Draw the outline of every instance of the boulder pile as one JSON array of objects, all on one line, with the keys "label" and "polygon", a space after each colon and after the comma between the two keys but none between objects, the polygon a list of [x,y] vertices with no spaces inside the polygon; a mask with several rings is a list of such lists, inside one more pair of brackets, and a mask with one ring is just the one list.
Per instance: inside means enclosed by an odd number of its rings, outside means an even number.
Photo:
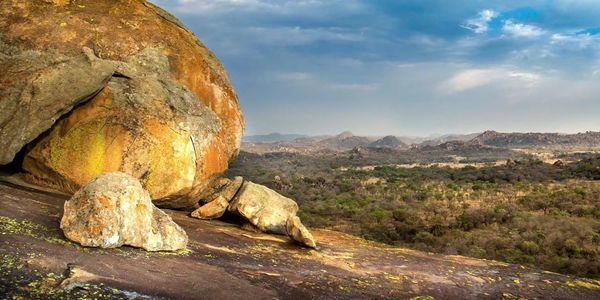
[{"label": "boulder pile", "polygon": [[5,0],[0,3],[0,134],[0,165],[20,166],[26,182],[76,195],[65,203],[65,214],[60,225],[67,237],[86,246],[111,247],[130,245],[150,250],[173,250],[185,247],[185,233],[162,212],[153,206],[194,211],[193,216],[206,219],[221,217],[226,211],[240,215],[265,232],[286,234],[306,245],[314,247],[314,240],[295,216],[298,208],[295,202],[271,190],[238,177],[232,179],[222,178],[229,165],[239,152],[244,124],[237,96],[223,67],[212,52],[189,30],[171,15],[148,1],[138,0],[75,1],[69,0]]},{"label": "boulder pile", "polygon": [[219,183],[220,187],[213,188],[214,193],[209,195],[207,203],[192,212],[191,216],[200,219],[213,219],[221,217],[227,211],[233,213],[242,217],[247,220],[255,227],[264,232],[284,235],[288,235],[294,240],[305,246],[315,248],[316,243],[313,237],[296,215],[298,208],[296,202],[264,186],[248,181],[244,181],[242,177],[237,177],[232,180],[225,179]]}]

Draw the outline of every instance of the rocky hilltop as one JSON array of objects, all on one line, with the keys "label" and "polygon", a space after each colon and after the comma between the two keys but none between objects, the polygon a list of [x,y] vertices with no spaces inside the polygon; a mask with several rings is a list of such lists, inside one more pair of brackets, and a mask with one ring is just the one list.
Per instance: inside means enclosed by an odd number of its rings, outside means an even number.
[{"label": "rocky hilltop", "polygon": [[0,32],[0,65],[5,72],[1,73],[0,109],[0,165],[9,165],[24,173],[16,176],[32,184],[75,195],[65,203],[61,225],[66,237],[84,246],[108,248],[130,245],[152,251],[186,249],[187,237],[183,230],[154,205],[195,212],[190,216],[206,219],[220,218],[227,211],[242,217],[261,231],[288,236],[306,246],[315,248],[315,241],[296,215],[298,208],[296,202],[265,187],[239,178],[233,181],[223,177],[231,161],[238,155],[243,131],[243,120],[237,97],[225,71],[214,55],[195,36],[170,14],[145,1],[112,0],[88,3],[73,1],[6,1],[0,7],[0,20],[5,23]]},{"label": "rocky hilltop", "polygon": [[357,136],[348,131],[334,136],[307,136],[294,139],[278,139],[269,142],[253,139],[245,140],[242,147],[246,151],[258,153],[279,152],[296,152],[307,153],[326,150],[335,151],[348,151],[356,147],[404,150],[413,150],[420,149],[425,151],[446,146],[458,149],[463,145],[470,147],[476,147],[476,145],[503,148],[536,147],[582,147],[595,148],[600,147],[600,132],[589,132],[573,134],[547,133],[502,133],[494,131],[486,131],[482,133],[444,135],[434,138],[422,138],[395,136],[391,135],[380,137]]},{"label": "rocky hilltop", "polygon": [[494,131],[486,131],[473,139],[473,140],[485,145],[501,147],[512,147],[535,146],[579,146],[596,147],[600,145],[600,132],[594,132],[590,131],[583,133],[571,134],[549,133],[502,133]]},{"label": "rocky hilltop", "polygon": [[[257,299],[290,298],[405,298],[409,297],[444,298],[598,298],[599,281],[567,277],[518,266],[454,256],[439,256],[385,246],[327,230],[308,231],[297,215],[299,207],[295,201],[267,187],[237,176],[224,177],[224,173],[239,153],[244,124],[238,100],[225,71],[212,52],[174,17],[144,0],[77,1],[73,0],[9,0],[0,2],[0,132],[0,258],[0,297],[15,299],[59,299],[82,298],[105,299],[195,299],[199,298],[232,299],[248,294]],[[362,156],[374,139],[346,133],[316,140],[305,137],[303,143],[343,150],[351,148],[349,160]],[[403,146],[397,139],[388,136],[375,144],[386,147],[368,148],[377,153],[397,151],[387,147]],[[462,145],[448,144],[441,147],[453,149]],[[281,186],[281,177],[272,178]]]},{"label": "rocky hilltop", "polygon": [[314,230],[313,234],[320,241],[318,250],[296,247],[288,239],[240,229],[235,222],[206,221],[190,218],[182,211],[166,211],[189,235],[188,250],[175,253],[150,253],[135,248],[103,249],[81,247],[64,239],[58,226],[65,196],[37,192],[0,183],[0,237],[0,256],[2,260],[0,267],[0,291],[8,298],[17,294],[27,299],[68,298],[127,299],[239,299],[241,295],[252,295],[253,299],[548,299],[598,299],[600,292],[600,281],[566,276],[521,266],[457,256],[443,256],[387,246],[329,230]]},{"label": "rocky hilltop", "polygon": [[399,138],[395,136],[389,135],[377,140],[373,142],[368,145],[369,147],[380,148],[390,148],[397,149],[408,148],[408,145],[403,142]]}]

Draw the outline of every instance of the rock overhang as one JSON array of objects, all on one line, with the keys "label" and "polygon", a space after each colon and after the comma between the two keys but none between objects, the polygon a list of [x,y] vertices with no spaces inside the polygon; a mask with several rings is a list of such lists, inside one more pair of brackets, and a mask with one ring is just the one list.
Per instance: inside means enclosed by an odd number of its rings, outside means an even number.
[{"label": "rock overhang", "polygon": [[[126,171],[142,180],[160,206],[176,208],[189,207],[207,185],[225,171],[229,162],[239,151],[244,124],[237,97],[226,72],[213,53],[203,45],[197,37],[169,13],[145,1],[112,0],[99,2],[76,3],[72,1],[5,1],[0,9],[0,63],[6,72],[0,76],[0,105],[6,115],[0,117],[0,135],[4,144],[0,156],[0,164],[8,164],[27,144],[31,179],[38,184],[46,184],[71,193],[102,171]],[[85,165],[90,170],[74,170],[72,164],[77,162],[76,152],[98,153],[101,146],[120,132],[133,132],[140,128],[145,128],[161,137],[150,143],[156,146],[153,163],[139,168],[120,165],[111,160],[96,158]],[[131,113],[129,118],[106,114],[102,119],[99,106],[115,101],[127,104]],[[77,142],[77,135],[86,132],[102,138],[92,142],[85,140],[70,146],[58,137],[73,136]],[[168,167],[173,170],[182,169],[181,165],[186,165],[181,172],[153,172],[149,169]],[[124,138],[113,139],[119,144],[131,145],[131,134]],[[160,187],[162,180],[175,180],[174,188]],[[18,123],[28,120],[36,120],[34,128]],[[120,157],[115,145],[107,151],[114,157]],[[178,156],[187,162],[180,164],[176,158],[170,162],[164,158]],[[164,116],[169,114],[181,117],[166,121]],[[150,121],[140,118],[141,114],[156,117]],[[129,158],[139,156],[131,153],[120,153]],[[46,147],[41,147],[37,139],[46,141]],[[49,139],[57,127],[61,132]],[[34,110],[22,109],[31,103]],[[52,153],[52,144],[61,146]],[[60,159],[65,149],[69,154]],[[84,119],[91,122],[76,123]]]}]

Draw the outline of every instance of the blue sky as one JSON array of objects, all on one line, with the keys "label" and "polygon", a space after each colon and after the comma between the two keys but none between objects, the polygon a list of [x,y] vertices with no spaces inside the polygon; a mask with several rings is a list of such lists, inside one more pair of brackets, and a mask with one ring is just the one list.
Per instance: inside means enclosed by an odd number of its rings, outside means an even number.
[{"label": "blue sky", "polygon": [[366,135],[427,135],[437,133],[467,133],[490,129],[505,131],[575,132],[600,129],[600,0],[500,1],[449,1],[445,0],[371,1],[347,0],[154,0],[157,4],[175,14],[196,33],[207,46],[213,50],[226,67],[237,91],[245,114],[248,135],[275,132],[317,134],[332,134],[347,130]]}]

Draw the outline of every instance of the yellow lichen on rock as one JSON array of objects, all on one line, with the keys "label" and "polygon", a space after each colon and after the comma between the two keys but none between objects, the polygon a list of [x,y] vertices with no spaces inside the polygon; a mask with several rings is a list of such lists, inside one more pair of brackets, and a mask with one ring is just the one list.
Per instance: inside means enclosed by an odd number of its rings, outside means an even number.
[{"label": "yellow lichen on rock", "polygon": [[144,186],[150,193],[153,199],[158,199],[167,197],[174,194],[180,194],[189,190],[193,184],[196,171],[196,160],[194,147],[190,135],[185,133],[176,131],[161,123],[154,119],[149,119],[144,126],[144,127],[153,139],[149,151],[149,165],[148,174]]},{"label": "yellow lichen on rock", "polygon": [[[213,53],[174,17],[148,2],[119,0],[87,2],[84,6],[68,1],[24,1],[8,0],[0,9],[0,24],[11,23],[0,27],[0,43],[8,43],[4,54],[17,64],[0,76],[2,85],[20,87],[18,83],[32,81],[41,87],[34,100],[38,102],[30,111],[25,104],[32,102],[15,96],[7,102],[21,115],[33,116],[33,126],[19,122],[0,130],[0,136],[8,136],[0,141],[8,150],[0,150],[0,163],[7,163],[25,146],[24,170],[28,181],[72,193],[102,172],[120,171],[138,178],[150,192],[156,204],[172,208],[187,208],[197,204],[198,198],[214,179],[224,174],[229,163],[239,152],[243,130],[243,119],[237,97],[226,72]],[[50,112],[41,115],[39,107],[51,107]],[[19,71],[22,66],[35,71],[24,74]],[[67,86],[70,90],[62,98],[58,96]],[[17,141],[13,136],[27,137]],[[21,90],[14,95],[28,94]],[[36,52],[35,61],[29,56]]]},{"label": "yellow lichen on rock", "polygon": [[[61,136],[60,130],[52,131],[45,141],[48,148],[37,147],[32,150],[24,161],[23,168],[31,174],[35,174],[47,180],[52,181],[52,177],[45,177],[46,172],[41,170],[51,169],[72,184],[67,191],[72,193],[80,186],[104,172],[118,171],[121,164],[123,149],[130,137],[118,126],[108,125],[101,120],[84,123],[79,123]],[[45,156],[50,159],[44,163],[45,169],[39,170],[39,163]]]}]

